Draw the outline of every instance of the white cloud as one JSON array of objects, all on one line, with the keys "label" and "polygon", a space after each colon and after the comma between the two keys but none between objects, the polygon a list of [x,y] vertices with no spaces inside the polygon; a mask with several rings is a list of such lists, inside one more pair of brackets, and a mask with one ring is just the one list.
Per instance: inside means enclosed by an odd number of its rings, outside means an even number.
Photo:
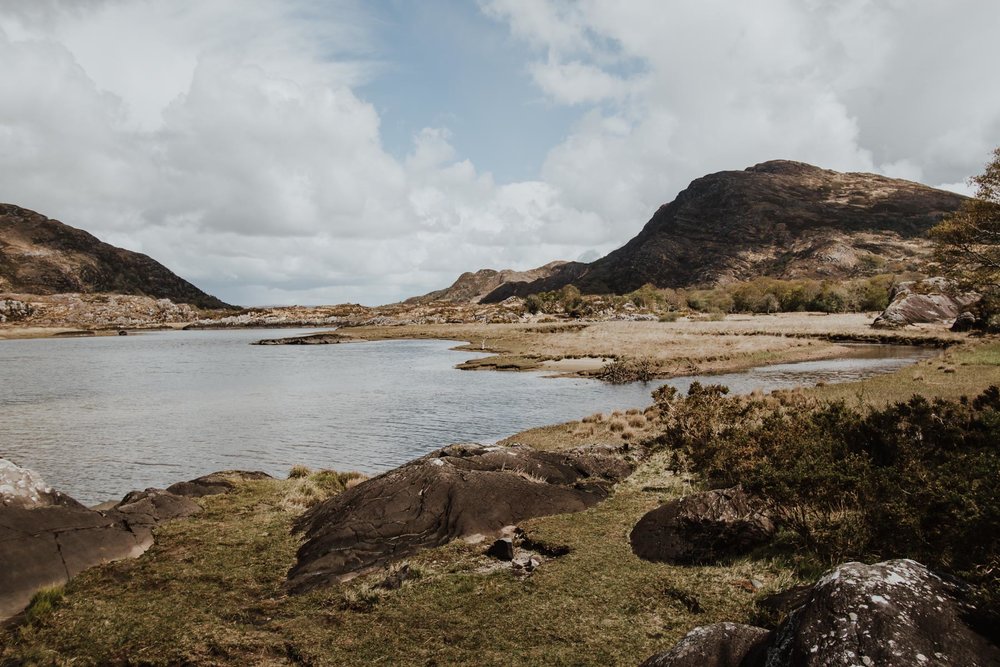
[{"label": "white cloud", "polygon": [[398,159],[383,148],[378,111],[357,91],[378,72],[368,5],[347,0],[176,0],[166,3],[149,0],[0,0],[0,200],[25,205],[152,256],[224,298],[238,302],[391,301],[442,286],[461,272],[487,266],[528,268],[559,258],[595,257],[629,240],[656,209],[696,176],[776,158],[800,159],[830,168],[874,171],[961,189],[1000,141],[1000,88],[988,84],[1000,51],[991,29],[1000,21],[1000,5],[982,2],[773,0],[752,3],[631,1],[491,0],[479,6],[525,49],[511,54],[550,103],[579,110],[577,122],[554,141],[537,179],[504,184],[460,153],[446,126],[418,132],[410,154]]}]

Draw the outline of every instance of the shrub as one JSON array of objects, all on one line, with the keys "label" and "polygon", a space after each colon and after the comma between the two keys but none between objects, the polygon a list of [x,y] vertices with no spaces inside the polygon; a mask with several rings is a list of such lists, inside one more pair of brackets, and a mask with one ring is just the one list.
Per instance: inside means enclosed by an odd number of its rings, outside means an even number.
[{"label": "shrub", "polygon": [[623,384],[636,381],[647,382],[655,378],[656,365],[651,359],[633,359],[624,357],[615,359],[607,363],[597,375],[598,379],[613,384]]},{"label": "shrub", "polygon": [[920,396],[868,413],[839,402],[826,403],[799,393],[789,392],[762,397],[726,397],[725,388],[694,383],[685,398],[664,387],[654,393],[662,430],[655,443],[673,449],[691,470],[702,475],[711,487],[741,484],[767,501],[781,522],[797,537],[796,545],[824,564],[850,558],[873,559],[908,557],[979,583],[982,591],[995,574],[996,556],[1000,549],[1000,391],[993,386],[975,400],[928,400]]}]

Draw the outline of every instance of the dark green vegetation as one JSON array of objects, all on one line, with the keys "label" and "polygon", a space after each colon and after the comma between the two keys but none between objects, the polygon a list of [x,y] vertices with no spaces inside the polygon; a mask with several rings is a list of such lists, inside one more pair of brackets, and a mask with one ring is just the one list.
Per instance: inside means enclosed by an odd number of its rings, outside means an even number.
[{"label": "dark green vegetation", "polygon": [[814,571],[848,560],[876,561],[901,557],[912,558],[934,569],[959,576],[976,585],[994,627],[1000,619],[1000,484],[1000,389],[993,385],[977,397],[951,400],[918,396],[871,411],[842,401],[824,401],[800,392],[776,393],[767,397],[727,397],[725,387],[694,385],[683,399],[667,386],[656,394],[663,430],[652,442],[677,454],[679,467],[696,474],[709,486],[724,488],[739,484],[766,501],[786,531],[785,543],[775,547],[793,557],[799,566]]}]

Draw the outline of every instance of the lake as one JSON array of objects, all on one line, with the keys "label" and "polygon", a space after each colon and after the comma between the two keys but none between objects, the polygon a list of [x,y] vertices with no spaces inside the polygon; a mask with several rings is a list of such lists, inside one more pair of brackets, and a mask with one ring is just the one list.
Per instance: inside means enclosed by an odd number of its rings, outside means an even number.
[{"label": "lake", "polygon": [[[253,469],[283,477],[294,464],[373,473],[384,471],[447,444],[466,441],[491,442],[528,428],[651,403],[650,392],[664,382],[615,386],[588,379],[542,377],[539,373],[468,372],[453,367],[475,353],[453,351],[450,341],[390,341],[318,346],[252,346],[248,343],[274,333],[256,330],[157,332],[126,336],[0,341],[0,456],[41,473],[47,483],[87,504],[118,498],[131,489],[164,486],[221,469]],[[854,358],[777,365],[729,375],[673,379],[668,382],[684,390],[694,380],[726,384],[737,392],[859,379],[897,369],[929,353],[924,349],[860,345]],[[283,330],[282,336],[308,332]]]}]

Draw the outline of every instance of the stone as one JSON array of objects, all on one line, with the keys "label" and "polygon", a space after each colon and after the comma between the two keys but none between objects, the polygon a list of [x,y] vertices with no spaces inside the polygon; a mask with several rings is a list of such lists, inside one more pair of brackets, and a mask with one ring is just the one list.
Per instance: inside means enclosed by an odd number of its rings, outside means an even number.
[{"label": "stone", "polygon": [[727,622],[693,628],[681,641],[668,651],[652,656],[642,663],[641,667],[746,667],[759,664],[766,650],[767,643],[771,636],[771,632],[763,628]]},{"label": "stone", "polygon": [[939,278],[931,278],[919,283],[903,282],[893,288],[891,304],[872,323],[873,328],[898,328],[913,324],[947,322],[955,319],[970,306],[979,300],[979,295],[972,293],[957,293],[948,282]]},{"label": "stone", "polygon": [[968,586],[956,579],[939,575],[913,560],[900,559],[869,565],[853,562],[843,564],[830,571],[811,587],[793,589],[769,604],[785,609],[795,606],[774,633],[761,628],[724,623],[696,628],[669,651],[651,657],[642,666],[657,667],[720,666],[749,667],[908,667],[924,665],[939,667],[983,667],[1000,665],[1000,649],[970,627],[968,619],[977,617]]},{"label": "stone", "polygon": [[299,519],[294,529],[305,534],[305,541],[288,576],[291,589],[297,592],[336,581],[342,581],[423,549],[442,545],[455,539],[478,535],[496,538],[506,527],[532,517],[586,510],[606,498],[612,484],[631,473],[632,467],[611,450],[597,449],[556,453],[539,451],[523,446],[502,447],[465,444],[448,446],[362,483],[314,506]]},{"label": "stone", "polygon": [[51,505],[30,508],[13,504],[0,507],[0,563],[5,564],[0,569],[0,620],[22,611],[39,589],[61,584],[88,567],[113,560],[138,556],[146,548],[124,521],[80,506]]},{"label": "stone", "polygon": [[37,473],[29,469],[21,467],[8,460],[0,458],[0,505],[16,505],[27,508],[42,507],[58,505],[82,507],[82,505],[68,496],[49,487]]},{"label": "stone", "polygon": [[972,330],[977,325],[977,319],[973,313],[968,311],[963,311],[957,317],[951,327],[951,331],[956,332],[967,332]]},{"label": "stone", "polygon": [[193,498],[226,493],[235,488],[237,481],[244,480],[251,480],[274,479],[266,473],[258,471],[241,471],[230,470],[212,473],[189,481],[176,483],[168,487],[166,491],[173,494]]},{"label": "stone", "polygon": [[504,561],[512,561],[514,558],[514,546],[512,538],[500,538],[493,543],[486,552],[487,556]]},{"label": "stone", "polygon": [[967,587],[959,581],[937,575],[915,561],[900,559],[869,565],[853,562],[841,565],[825,575],[815,584],[807,602],[794,611],[776,632],[768,652],[767,665],[771,667],[794,665],[803,667],[869,665],[883,667],[909,667],[923,665],[942,667],[982,667],[1000,665],[1000,650],[972,629],[965,620],[973,610],[966,600]]},{"label": "stone", "polygon": [[667,502],[643,516],[630,533],[630,540],[633,552],[645,560],[683,564],[709,563],[744,554],[769,541],[777,529],[759,501],[755,500],[739,487],[734,488],[697,493]]},{"label": "stone", "polygon": [[112,508],[102,511],[88,509],[68,496],[48,487],[36,473],[0,459],[0,563],[0,621],[19,613],[39,589],[62,584],[89,567],[116,560],[138,557],[153,544],[152,528],[163,521],[190,516],[202,510],[193,500],[158,489],[131,492]]}]

